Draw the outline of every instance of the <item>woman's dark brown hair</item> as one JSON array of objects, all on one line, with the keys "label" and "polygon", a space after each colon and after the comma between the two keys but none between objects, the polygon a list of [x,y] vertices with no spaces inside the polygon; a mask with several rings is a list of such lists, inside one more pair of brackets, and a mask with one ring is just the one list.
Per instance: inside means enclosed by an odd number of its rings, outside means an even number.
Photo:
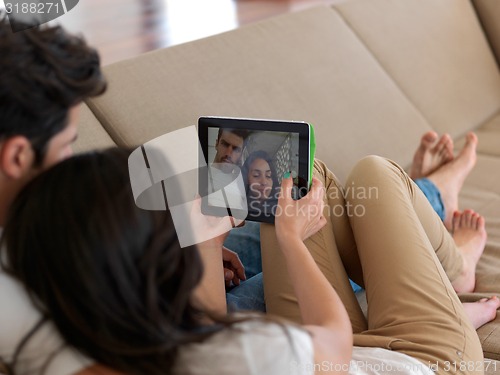
[{"label": "woman's dark brown hair", "polygon": [[66,342],[93,359],[112,368],[131,374],[152,375],[169,373],[181,345],[202,340],[221,329],[222,325],[206,327],[199,322],[203,314],[192,305],[190,298],[202,275],[202,265],[196,246],[181,249],[169,211],[147,211],[137,208],[133,199],[128,172],[128,151],[110,149],[105,151],[76,156],[57,165],[33,180],[20,194],[11,208],[3,236],[6,252],[4,268],[23,283],[46,317],[54,322]]}]

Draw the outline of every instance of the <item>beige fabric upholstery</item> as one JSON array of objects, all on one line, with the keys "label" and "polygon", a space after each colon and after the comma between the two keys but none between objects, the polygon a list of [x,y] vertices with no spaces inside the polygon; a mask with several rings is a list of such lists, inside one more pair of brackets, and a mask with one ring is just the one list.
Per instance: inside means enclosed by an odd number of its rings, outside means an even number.
[{"label": "beige fabric upholstery", "polygon": [[116,145],[90,110],[86,104],[82,104],[78,132],[78,137],[73,147],[74,152],[77,153],[83,152],[95,149],[107,148]]},{"label": "beige fabric upholstery", "polygon": [[500,109],[500,78],[496,63],[469,0],[350,0],[335,6],[353,29],[403,91],[438,132],[448,132],[455,136],[461,135],[467,130],[481,125]]},{"label": "beige fabric upholstery", "polygon": [[[500,171],[500,115],[496,115],[476,132],[479,139],[477,164],[467,179],[460,195],[460,209],[472,208],[485,216],[488,239],[486,248],[478,264],[476,274],[476,292],[460,295],[461,301],[475,301],[483,297],[490,297],[494,290],[499,297],[500,273],[500,189],[498,171]],[[478,332],[486,358],[500,359],[500,314],[497,312],[497,318],[492,322],[480,328]],[[461,148],[464,140],[458,140],[456,144],[457,148]],[[499,362],[496,368],[500,372]],[[486,373],[495,373],[493,370]]]},{"label": "beige fabric upholstery", "polygon": [[475,167],[471,172],[466,181],[466,183],[463,189],[464,193],[462,197],[465,201],[467,199],[469,191],[482,194],[476,198],[481,200],[482,207],[475,205],[478,208],[485,209],[490,203],[493,197],[494,196],[500,198],[500,190],[499,177],[497,173],[493,173],[493,171],[500,171],[500,157],[482,154],[478,154],[477,163]]},{"label": "beige fabric upholstery", "polygon": [[488,38],[490,44],[496,56],[497,61],[500,66],[500,2],[497,0],[472,0],[475,7],[481,23]]},{"label": "beige fabric upholstery", "polygon": [[406,164],[410,162],[415,143],[423,132],[431,128],[334,10],[329,7],[320,7],[269,20],[214,37],[144,55],[138,58],[108,66],[105,70],[109,83],[109,91],[103,96],[89,101],[89,105],[114,139],[121,145],[135,146],[172,130],[196,124],[199,116],[212,115],[300,120],[311,122],[315,127],[318,137],[317,156],[325,161],[342,180],[354,163],[366,154],[382,154]]},{"label": "beige fabric upholstery", "polygon": [[[479,262],[477,270],[476,291],[486,293],[494,290],[498,292],[500,283],[500,236],[500,188],[498,172],[500,168],[500,115],[497,115],[485,125],[476,131],[479,139],[477,164],[466,180],[459,199],[460,209],[472,208],[485,216],[488,236],[488,243],[484,253]],[[458,148],[462,147],[463,142],[459,140],[456,144]]]},{"label": "beige fabric upholstery", "polygon": [[500,196],[497,195],[497,197],[488,202],[479,212],[484,215],[487,223],[486,226],[488,237],[487,245],[477,267],[476,276],[477,274],[475,291],[478,293],[490,293],[494,291],[500,298],[499,284],[500,286],[500,261],[499,257],[500,251],[500,219],[498,214],[500,211]]},{"label": "beige fabric upholstery", "polygon": [[[493,323],[490,323],[478,329],[478,334],[480,338],[485,358],[489,358],[497,360],[500,360],[500,342],[498,339],[500,336],[500,313],[497,311],[497,317]],[[500,367],[497,367],[497,372],[491,372],[498,374]]]},{"label": "beige fabric upholstery", "polygon": [[492,360],[488,360],[486,361],[485,362],[485,375],[497,375],[499,371],[500,367],[500,362],[498,361]]},{"label": "beige fabric upholstery", "polygon": [[479,141],[479,153],[487,155],[492,155],[500,157],[500,114],[497,114],[482,127],[476,131]]}]

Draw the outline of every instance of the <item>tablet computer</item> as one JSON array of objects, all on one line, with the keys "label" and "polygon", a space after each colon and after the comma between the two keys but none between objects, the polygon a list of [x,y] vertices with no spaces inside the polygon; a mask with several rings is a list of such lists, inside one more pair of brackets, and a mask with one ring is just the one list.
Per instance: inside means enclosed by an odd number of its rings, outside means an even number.
[{"label": "tablet computer", "polygon": [[282,178],[285,173],[290,173],[294,182],[293,195],[296,200],[307,194],[311,183],[315,150],[314,133],[312,126],[307,122],[217,117],[200,117],[198,123],[198,133],[202,151],[199,172],[199,193],[202,198],[202,212],[207,215],[218,216],[232,216],[238,219],[265,222],[274,222],[277,209],[277,202]]}]

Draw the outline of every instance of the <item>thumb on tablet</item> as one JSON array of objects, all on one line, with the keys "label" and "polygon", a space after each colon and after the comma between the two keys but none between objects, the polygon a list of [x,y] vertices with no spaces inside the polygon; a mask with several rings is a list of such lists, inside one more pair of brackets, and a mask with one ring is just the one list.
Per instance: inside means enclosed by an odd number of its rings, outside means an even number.
[{"label": "thumb on tablet", "polygon": [[290,199],[292,195],[293,180],[291,176],[290,172],[285,172],[282,179],[281,186],[281,196],[279,196],[283,199]]}]

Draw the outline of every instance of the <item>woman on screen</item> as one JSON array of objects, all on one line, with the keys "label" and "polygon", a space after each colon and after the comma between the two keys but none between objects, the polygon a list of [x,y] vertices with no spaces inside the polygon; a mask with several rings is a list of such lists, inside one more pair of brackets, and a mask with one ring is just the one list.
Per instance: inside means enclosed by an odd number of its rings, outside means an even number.
[{"label": "woman on screen", "polygon": [[246,159],[242,168],[242,173],[245,185],[249,214],[255,216],[266,215],[270,215],[277,203],[279,189],[278,188],[279,183],[272,159],[265,151],[259,150],[251,153]]}]

